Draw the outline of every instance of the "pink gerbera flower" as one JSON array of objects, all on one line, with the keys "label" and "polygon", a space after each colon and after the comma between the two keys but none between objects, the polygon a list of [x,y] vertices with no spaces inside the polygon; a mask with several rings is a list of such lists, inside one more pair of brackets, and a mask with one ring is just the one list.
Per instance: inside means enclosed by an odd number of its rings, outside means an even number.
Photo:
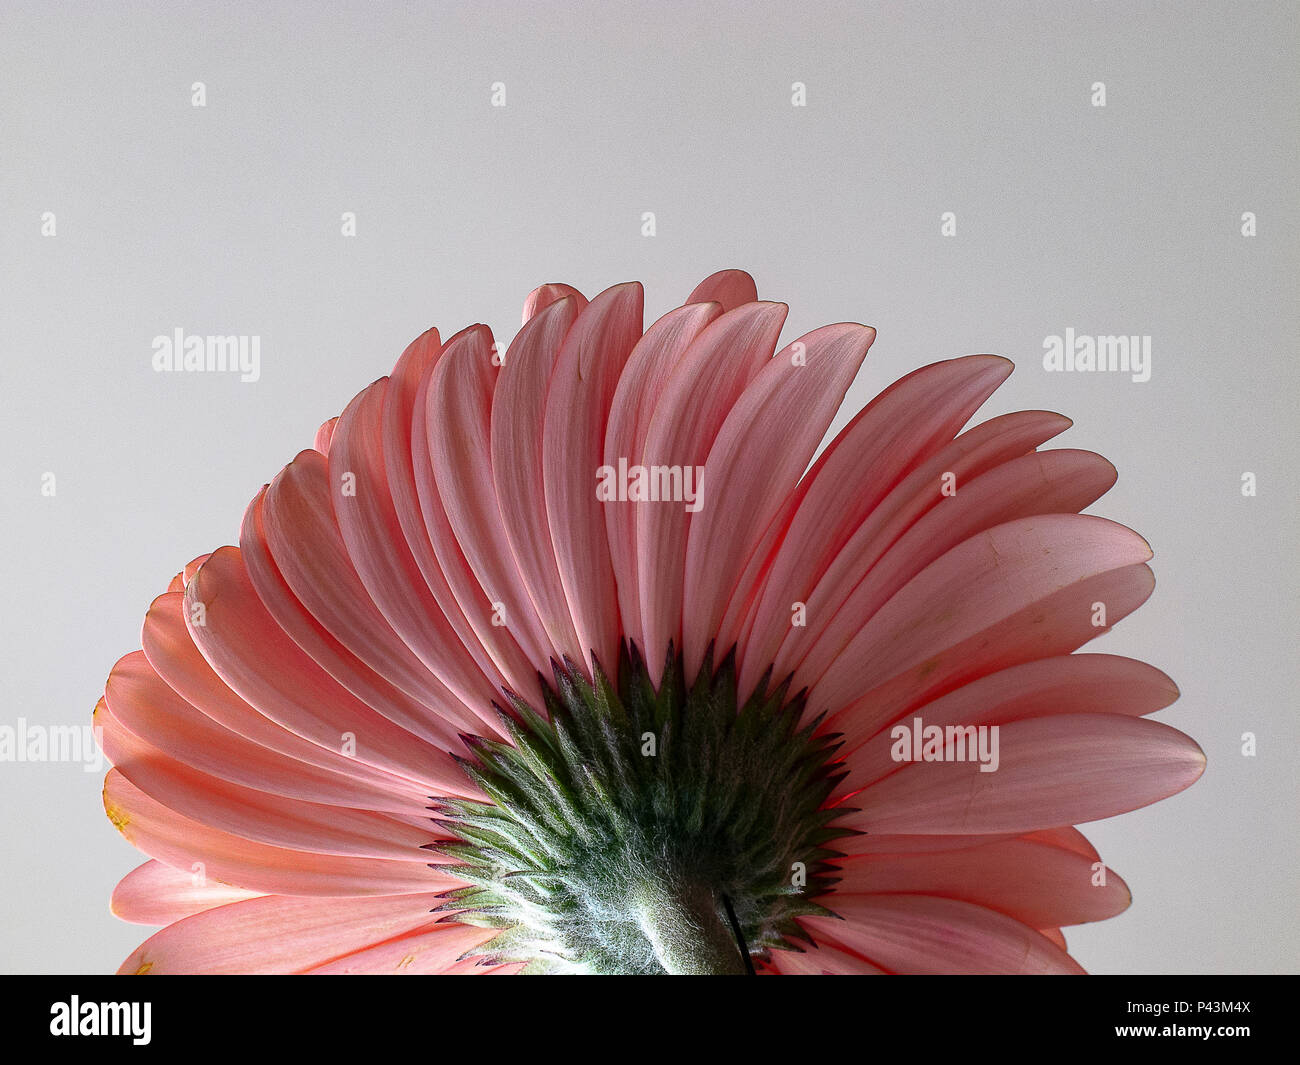
[{"label": "pink gerbera flower", "polygon": [[1161,671],[1123,656],[1072,653],[1142,604],[1153,588],[1148,545],[1130,529],[1081,512],[1115,482],[1113,467],[1085,450],[1036,450],[1071,424],[1057,413],[1019,411],[961,430],[1012,369],[1007,359],[977,355],[924,366],[883,391],[811,462],[876,333],[860,324],[827,325],[776,351],[786,306],[760,301],[747,273],[714,274],[643,333],[641,285],[616,285],[590,302],[568,285],[543,285],[526,299],[523,327],[503,355],[481,324],[443,341],[430,329],[257,495],[244,514],[239,543],[193,561],[148,610],[142,647],[114,667],[95,716],[111,761],[104,799],[112,823],[150,859],[119,883],[112,906],[124,920],[165,925],[125,961],[122,972],[786,973],[1078,972],[1059,929],[1120,913],[1130,894],[1074,826],[1141,807],[1190,785],[1205,761],[1188,736],[1147,718],[1179,694]]}]

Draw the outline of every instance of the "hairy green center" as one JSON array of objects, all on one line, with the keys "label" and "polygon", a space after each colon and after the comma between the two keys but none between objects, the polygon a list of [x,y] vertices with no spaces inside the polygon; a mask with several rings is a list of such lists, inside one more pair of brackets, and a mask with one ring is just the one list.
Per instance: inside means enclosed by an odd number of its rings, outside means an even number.
[{"label": "hairy green center", "polygon": [[554,665],[554,687],[545,685],[546,715],[516,697],[497,708],[511,742],[466,739],[472,755],[461,764],[493,802],[438,799],[436,820],[459,839],[433,847],[461,863],[454,872],[470,885],[448,893],[445,908],[457,922],[500,928],[502,932],[475,952],[495,961],[523,961],[529,971],[627,974],[752,972],[752,960],[804,937],[795,917],[829,912],[812,900],[834,884],[832,841],[849,833],[831,823],[846,810],[823,806],[840,777],[833,735],[816,735],[817,721],[800,729],[803,695],[787,698],[788,682],[768,692],[767,683],[738,707],[733,656],[714,669],[711,655],[688,688],[681,659],[671,652],[657,691],[634,647],[624,647],[616,687],[598,667],[592,684],[574,664]]}]

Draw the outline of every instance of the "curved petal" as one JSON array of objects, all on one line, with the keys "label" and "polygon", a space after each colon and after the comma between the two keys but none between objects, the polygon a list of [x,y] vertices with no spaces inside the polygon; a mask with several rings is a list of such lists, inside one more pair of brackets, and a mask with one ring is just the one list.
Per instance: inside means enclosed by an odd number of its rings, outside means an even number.
[{"label": "curved petal", "polygon": [[379,714],[342,687],[299,648],[267,612],[252,586],[238,550],[224,547],[213,554],[186,588],[186,610],[192,619],[201,603],[204,625],[190,624],[190,633],[196,645],[223,681],[265,716],[316,744],[344,754],[354,748],[356,760],[418,783],[429,794],[462,791],[466,779],[447,751],[422,741],[412,733]]},{"label": "curved petal", "polygon": [[[297,586],[291,588],[276,560],[269,531],[271,514],[266,490],[248,507],[241,528],[240,556],[251,582],[268,613],[290,639],[324,671],[361,702],[424,741],[443,750],[459,749],[458,731],[478,727],[479,719],[413,656],[361,591],[354,572],[339,553],[332,523],[323,530],[290,520],[276,538],[279,556]],[[283,505],[287,496],[301,503],[300,485],[290,484],[278,500]]]},{"label": "curved petal", "polygon": [[1033,928],[1057,927],[1107,919],[1125,910],[1132,900],[1126,884],[1115,874],[1108,872],[1101,883],[1090,858],[1056,846],[1020,838],[969,848],[925,854],[906,854],[844,861],[836,891],[851,894],[917,894],[964,900],[1008,915]]},{"label": "curved petal", "polygon": [[1102,457],[1082,450],[1031,452],[972,479],[948,497],[940,495],[952,481],[935,481],[930,490],[939,501],[878,557],[841,606],[797,670],[800,677],[818,676],[828,668],[840,648],[913,576],[970,537],[1018,519],[1055,514],[1075,514],[1094,501],[1114,484],[1115,468]]},{"label": "curved petal", "polygon": [[318,899],[271,896],[256,898],[209,910],[173,924],[147,940],[123,962],[118,974],[288,974],[327,964],[340,955],[386,941],[433,922],[429,911],[440,903],[431,893],[391,897]]},{"label": "curved petal", "polygon": [[[645,441],[658,400],[678,363],[703,330],[723,312],[719,304],[711,301],[676,309],[656,321],[636,344],[621,375],[612,402],[604,449],[604,465],[616,471],[622,462],[629,469],[642,463]],[[645,644],[642,629],[638,570],[637,519],[642,502],[615,499],[604,502],[607,536],[616,583],[623,636],[643,648]]]},{"label": "curved petal", "polygon": [[[872,713],[866,726],[856,721],[847,727],[843,757],[850,772],[849,784],[861,788],[899,769],[889,753],[893,743],[888,726],[896,722],[910,724],[913,715],[927,724],[941,727],[1004,724],[1021,719],[1059,714],[1093,714],[1108,713],[1137,716],[1153,713],[1173,703],[1179,691],[1162,671],[1136,660],[1105,654],[1066,654],[1029,661],[981,677],[885,723]],[[862,732],[878,724],[879,730],[863,743]]]},{"label": "curved petal", "polygon": [[124,921],[141,924],[166,925],[203,911],[250,898],[259,897],[256,893],[207,880],[198,870],[178,870],[151,858],[126,875],[115,887],[110,904],[113,914]]},{"label": "curved petal", "polygon": [[166,760],[234,783],[287,797],[327,804],[405,814],[419,814],[428,804],[415,787],[400,788],[395,779],[387,786],[376,786],[372,781],[310,764],[258,743],[227,728],[195,708],[163,682],[141,651],[124,656],[113,668],[106,684],[105,703],[114,720],[151,745]]},{"label": "curved petal", "polygon": [[103,737],[104,750],[118,772],[143,793],[174,812],[202,824],[246,839],[292,850],[428,863],[421,848],[432,839],[431,826],[421,826],[374,812],[293,799],[221,780],[166,757],[153,745],[129,731],[102,704],[93,718]]},{"label": "curved petal", "polygon": [[836,909],[843,919],[811,917],[800,920],[818,938],[844,947],[871,960],[889,972],[904,974],[1082,974],[1082,968],[1047,938],[1010,917],[964,901],[920,895],[845,895],[837,896]]},{"label": "curved petal", "polygon": [[[1023,838],[1019,833],[989,834],[934,834],[928,835],[860,833],[836,841],[835,848],[840,854],[850,859],[860,856],[884,856],[924,854],[984,846],[991,842]],[[849,809],[856,809],[857,803],[855,795],[850,802]]]},{"label": "curved petal", "polygon": [[[893,488],[909,484],[905,476],[939,451],[951,452],[943,469],[952,469],[962,454],[973,454],[973,464],[1024,453],[1069,423],[1058,416],[1018,417],[1009,422],[996,419],[967,433],[959,448],[952,436],[1009,375],[1010,363],[994,356],[975,356],[933,364],[906,376],[869,403],[834,440],[805,477],[798,504],[751,610],[750,631],[742,654],[741,691],[750,692],[765,668],[776,663],[776,675],[783,678],[798,662],[871,562],[871,549],[883,550],[890,541],[881,539],[885,519],[900,509]],[[791,627],[791,610],[796,603],[808,604],[805,627]]]},{"label": "curved petal", "polygon": [[[845,826],[873,833],[1019,833],[1093,821],[1133,810],[1174,794],[1192,784],[1204,772],[1205,755],[1192,739],[1161,722],[1112,714],[1069,714],[1016,720],[999,727],[997,769],[986,773],[976,761],[917,761],[900,763],[898,770],[852,797],[858,812],[844,815]],[[955,750],[945,745],[946,755],[955,757]]]},{"label": "curved petal", "polygon": [[578,318],[563,343],[547,395],[542,444],[544,486],[548,527],[570,613],[587,668],[597,660],[612,670],[618,660],[619,636],[617,596],[603,510],[596,494],[598,470],[601,465],[609,411],[620,375],[642,330],[644,293],[641,284],[633,282],[611,288],[597,296]]},{"label": "curved petal", "polygon": [[328,854],[283,848],[248,840],[186,818],[148,796],[113,768],[105,779],[104,806],[110,820],[130,843],[149,856],[176,868],[194,868],[197,863],[205,877],[252,891],[270,894],[328,896],[389,895],[416,892],[442,892],[461,884],[443,870],[418,862]]},{"label": "curved petal", "polygon": [[[381,615],[385,633],[390,626],[408,652],[403,654],[417,697],[431,701],[467,728],[474,717],[490,722],[487,710],[495,689],[460,642],[447,631],[445,617],[430,595],[410,551],[394,504],[383,443],[385,410],[391,385],[385,378],[358,395],[340,417],[329,456],[325,483],[332,488],[327,494],[348,561],[376,609],[362,608],[372,622]],[[426,635],[432,624],[443,630],[443,638],[432,646]],[[431,685],[415,666],[417,660],[438,682]],[[348,580],[346,591],[360,594],[363,590]],[[451,705],[457,700],[468,709],[462,713]]]},{"label": "curved petal", "polygon": [[491,469],[490,416],[497,375],[492,337],[485,326],[464,332],[450,342],[430,384],[427,431],[435,483],[450,525],[493,613],[492,625],[509,631],[535,670],[544,668],[550,656],[550,645],[544,628],[521,577],[504,528]]},{"label": "curved petal", "polygon": [[[688,469],[694,473],[704,463],[722,425],[740,393],[770,359],[788,310],[784,304],[749,303],[717,318],[692,343],[671,376],[652,417],[643,454],[643,467],[677,467],[683,480]],[[681,647],[683,582],[690,514],[682,501],[643,502],[637,513],[638,585],[641,591],[641,619],[645,640],[644,655],[653,680],[657,685],[669,644]]]},{"label": "curved petal", "polygon": [[411,432],[411,461],[416,472],[415,485],[425,530],[436,555],[437,574],[426,574],[436,597],[452,596],[443,608],[449,620],[462,616],[471,633],[464,637],[468,646],[481,648],[489,663],[484,672],[498,671],[504,683],[526,698],[539,699],[541,691],[537,681],[537,664],[531,661],[499,614],[485,591],[457,536],[434,475],[433,443],[436,434],[433,378],[449,350],[486,329],[476,325],[456,335],[446,345],[438,361],[423,377],[415,396]]},{"label": "curved petal", "polygon": [[415,628],[401,630],[415,652],[442,676],[436,664],[444,655],[456,659],[462,647],[494,689],[506,683],[493,655],[479,638],[476,628],[458,601],[435,550],[429,529],[445,527],[446,521],[434,485],[425,429],[425,405],[428,383],[444,350],[435,330],[429,330],[409,346],[395,366],[384,399],[382,414],[382,438],[385,467],[393,505],[409,552],[424,582],[411,575],[402,588],[410,600],[405,609],[415,621]]},{"label": "curved petal", "polygon": [[753,279],[746,271],[735,269],[725,269],[712,274],[699,284],[686,299],[686,306],[711,302],[719,304],[724,312],[757,301],[757,289]]},{"label": "curved petal", "polygon": [[979,632],[874,686],[871,679],[862,684],[866,690],[845,709],[829,716],[830,727],[840,732],[851,747],[917,705],[978,678],[1026,662],[1069,654],[1108,630],[1095,625],[1097,604],[1105,604],[1108,624],[1117,623],[1147,600],[1155,584],[1150,567],[1137,563],[1080,580],[1008,616]]},{"label": "curved petal", "polygon": [[562,345],[578,315],[578,305],[572,297],[558,299],[529,319],[509,346],[491,401],[490,428],[491,469],[500,519],[522,583],[546,633],[548,656],[582,661],[583,653],[570,613],[548,529],[541,448],[547,391]]},{"label": "curved petal", "polygon": [[[691,517],[685,562],[683,628],[683,648],[687,677],[696,675],[710,641],[716,640],[720,651],[731,647],[738,633],[722,626],[724,612],[735,594],[747,603],[750,589],[736,588],[745,566],[812,459],[876,335],[874,328],[840,323],[805,334],[764,365],[736,402],[721,427],[705,462],[697,510]],[[773,433],[772,426],[784,426],[784,432]]]},{"label": "curved petal", "polygon": [[802,951],[778,950],[772,953],[771,965],[779,975],[882,975],[885,971],[844,949],[828,944],[820,944]]},{"label": "curved petal", "polygon": [[[860,612],[867,620],[864,625],[856,614],[829,628],[819,641],[839,648],[811,689],[809,706],[839,708],[888,679],[925,663],[927,676],[938,671],[940,655],[1057,593],[1098,574],[1145,562],[1152,555],[1148,544],[1132,530],[1103,518],[1078,515],[1047,515],[1012,521],[972,536],[914,575],[900,568],[874,580],[884,586],[880,609]],[[1040,610],[1031,622],[1017,629],[1024,647],[1051,616]],[[973,665],[968,659],[956,668],[970,669]]]},{"label": "curved petal", "polygon": [[[195,646],[187,626],[183,593],[168,593],[156,598],[147,614],[142,634],[142,645],[150,666],[169,688],[211,721],[250,742],[296,764],[289,772],[307,773],[309,779],[319,780],[322,794],[335,794],[336,785],[327,783],[334,775],[356,783],[357,805],[397,800],[424,792],[409,780],[342,754],[337,743],[324,744],[295,733],[269,718],[229,688]],[[323,774],[312,773],[312,768],[324,770]],[[250,755],[256,765],[256,754]]]},{"label": "curved petal", "polygon": [[[448,973],[457,967],[462,955],[497,935],[500,930],[452,923],[442,923],[335,959],[328,963],[305,971],[307,975],[416,975]],[[480,960],[465,968],[471,971],[484,968]]]},{"label": "curved petal", "polygon": [[567,298],[571,301],[576,311],[580,311],[587,306],[587,300],[579,290],[563,283],[546,283],[532,290],[526,298],[523,307],[521,324],[527,324],[529,320],[537,315],[554,303]]},{"label": "curved petal", "polygon": [[328,454],[338,417],[327,420],[319,427],[315,435],[313,445],[314,449],[324,455]]}]

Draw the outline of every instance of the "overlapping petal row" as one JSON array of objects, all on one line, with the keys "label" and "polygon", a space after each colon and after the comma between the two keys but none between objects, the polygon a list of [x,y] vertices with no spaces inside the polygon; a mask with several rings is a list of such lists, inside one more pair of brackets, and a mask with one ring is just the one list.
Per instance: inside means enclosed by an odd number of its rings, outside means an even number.
[{"label": "overlapping petal row", "polygon": [[[1135,809],[1187,787],[1205,764],[1194,741],[1146,716],[1172,703],[1178,690],[1160,670],[1126,657],[1073,652],[1137,608],[1153,589],[1149,546],[1130,529],[1082,512],[1114,483],[1114,468],[1090,451],[1038,449],[1071,424],[1059,414],[1026,410],[962,429],[1012,369],[993,355],[950,359],[915,371],[874,398],[812,461],[876,334],[856,324],[824,326],[777,350],[786,306],[759,301],[748,274],[723,271],[644,331],[641,285],[616,285],[589,302],[568,285],[544,285],[527,298],[523,327],[503,354],[483,325],[444,340],[432,329],[411,344],[389,375],[364,390],[247,507],[237,545],[194,560],[150,606],[139,650],[116,665],[94,717],[114,766],[104,785],[109,818],[150,860],[120,882],[112,905],[122,919],[166,926],[125,960],[123,972],[515,972],[463,956],[496,933],[432,914],[440,893],[459,885],[451,862],[431,852],[430,796],[481,797],[457,763],[462,734],[503,736],[492,702],[507,688],[538,706],[551,659],[616,667],[621,640],[635,641],[651,667],[679,648],[690,673],[712,647],[735,650],[742,699],[770,671],[808,692],[807,711],[843,737],[844,778],[833,800],[853,807],[839,885],[822,901],[842,919],[805,918],[815,948],[774,953],[769,972],[1077,972],[1059,928],[1115,915],[1129,893],[1073,825]],[[889,728],[916,716],[928,724],[999,725],[1002,758],[995,774],[958,762],[895,762]],[[596,470],[626,464],[702,469],[702,507],[597,500]]]}]

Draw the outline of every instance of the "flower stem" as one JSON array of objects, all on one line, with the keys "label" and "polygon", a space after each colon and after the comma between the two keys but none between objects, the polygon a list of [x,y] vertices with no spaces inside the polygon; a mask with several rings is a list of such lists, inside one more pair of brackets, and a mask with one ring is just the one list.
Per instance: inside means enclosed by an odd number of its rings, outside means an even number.
[{"label": "flower stem", "polygon": [[641,885],[633,900],[639,923],[663,968],[672,975],[745,975],[749,968],[718,899],[711,890],[699,885],[676,885],[676,891],[661,883],[649,882]]}]

